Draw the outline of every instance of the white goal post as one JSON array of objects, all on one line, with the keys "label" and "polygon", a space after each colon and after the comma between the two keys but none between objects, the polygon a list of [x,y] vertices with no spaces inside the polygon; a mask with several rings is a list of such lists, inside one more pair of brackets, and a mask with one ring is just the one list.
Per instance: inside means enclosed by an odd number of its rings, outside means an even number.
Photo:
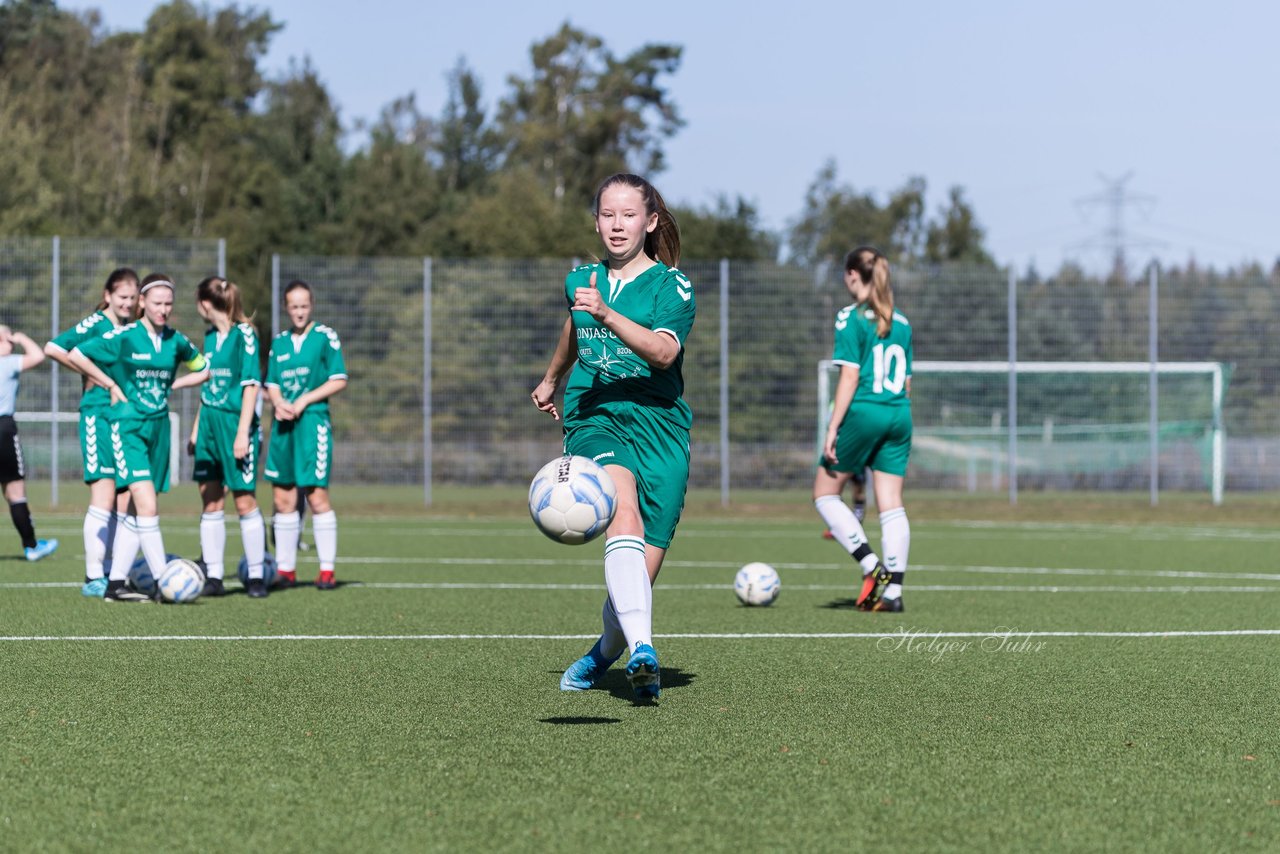
[{"label": "white goal post", "polygon": [[[1018,378],[1025,377],[1024,383],[1050,382],[1042,378],[1053,375],[1064,387],[1059,393],[1046,384],[1034,390],[1042,398],[1065,401],[1079,395],[1082,381],[1094,384],[1082,393],[1100,410],[1122,402],[1126,411],[1145,414],[1146,425],[1132,423],[1056,427],[1052,416],[1033,429],[1050,441],[1054,435],[1125,433],[1128,447],[1145,438],[1153,495],[1157,488],[1161,429],[1168,424],[1159,420],[1161,378],[1181,377],[1195,383],[1196,422],[1201,423],[1208,442],[1208,479],[1214,505],[1223,501],[1225,462],[1225,438],[1222,414],[1228,372],[1221,362],[1015,362],[1001,361],[915,361],[912,376],[946,375],[949,389],[965,384],[986,382],[987,403],[982,413],[987,423],[943,432],[967,434],[965,438],[1001,437],[1001,444],[985,451],[992,465],[1002,467],[1015,484],[1020,471],[1026,471],[1029,460],[1018,458],[1018,434],[1032,431],[1018,426]],[[837,366],[829,359],[818,364],[818,436],[823,436],[830,408]],[[937,425],[922,422],[917,414],[917,444],[928,443]],[[1170,408],[1182,403],[1177,392],[1166,396],[1165,405]],[[990,403],[1002,396],[1001,409]],[[1137,390],[1145,387],[1144,397],[1137,397]],[[1127,395],[1117,402],[1116,395]],[[922,398],[917,404],[928,405]]]},{"label": "white goal post", "polygon": [[[41,458],[47,450],[52,488],[52,503],[56,505],[58,501],[58,483],[61,475],[59,462],[60,454],[70,452],[63,445],[67,438],[60,435],[59,425],[72,424],[70,443],[76,456],[80,457],[77,431],[79,412],[19,411],[13,416],[20,426],[24,447],[38,452]],[[180,480],[182,449],[185,443],[185,437],[181,430],[181,420],[178,413],[169,411],[170,429],[169,453],[170,461],[170,485],[176,485]],[[43,431],[29,429],[45,424],[48,428],[47,439],[42,437]],[[78,479],[80,473],[78,468],[72,475]],[[25,456],[35,456],[28,452]]]}]

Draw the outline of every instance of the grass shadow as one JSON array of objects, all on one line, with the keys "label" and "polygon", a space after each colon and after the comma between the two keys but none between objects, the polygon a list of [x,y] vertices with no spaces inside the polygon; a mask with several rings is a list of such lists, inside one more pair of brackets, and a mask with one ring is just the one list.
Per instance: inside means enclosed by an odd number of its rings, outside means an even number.
[{"label": "grass shadow", "polygon": [[540,719],[539,722],[548,724],[559,725],[581,725],[612,724],[621,723],[620,719],[605,717],[563,716],[561,717],[553,717]]}]

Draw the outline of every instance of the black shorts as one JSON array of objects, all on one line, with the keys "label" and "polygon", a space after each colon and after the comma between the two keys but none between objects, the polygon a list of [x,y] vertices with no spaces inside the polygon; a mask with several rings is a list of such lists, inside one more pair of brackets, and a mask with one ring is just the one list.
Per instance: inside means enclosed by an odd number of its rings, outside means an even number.
[{"label": "black shorts", "polygon": [[7,483],[25,479],[25,467],[16,422],[13,416],[0,416],[0,483]]}]

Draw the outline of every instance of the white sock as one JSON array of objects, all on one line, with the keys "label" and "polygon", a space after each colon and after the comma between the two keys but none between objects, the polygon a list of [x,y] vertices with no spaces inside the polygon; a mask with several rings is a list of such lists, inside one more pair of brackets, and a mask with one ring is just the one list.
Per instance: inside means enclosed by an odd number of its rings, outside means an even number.
[{"label": "white sock", "polygon": [[838,495],[826,495],[815,499],[815,508],[837,540],[860,564],[865,575],[875,569],[878,559],[875,553],[871,550],[864,530],[852,511]]},{"label": "white sock", "polygon": [[130,570],[138,554],[140,542],[137,529],[131,517],[121,513],[116,513],[116,530],[111,552],[109,581],[122,581],[127,579]]},{"label": "white sock", "polygon": [[159,580],[167,564],[167,558],[160,529],[158,515],[149,517],[135,517],[136,528],[139,542],[149,568],[155,578]]},{"label": "white sock", "polygon": [[264,575],[263,563],[265,558],[266,536],[264,521],[260,510],[256,509],[239,518],[244,553],[247,565],[247,574],[250,579],[262,579]]},{"label": "white sock", "polygon": [[332,510],[323,513],[313,515],[312,529],[319,565],[321,571],[333,571],[335,566],[338,533],[337,528],[336,513]]},{"label": "white sock", "polygon": [[599,644],[601,653],[609,658],[616,658],[627,646],[627,641],[621,627],[611,599],[606,597],[602,610],[602,620],[603,628]]},{"label": "white sock", "polygon": [[226,538],[225,515],[223,511],[202,513],[199,529],[202,557],[206,567],[207,577],[221,580],[224,576],[224,566]]},{"label": "white sock", "polygon": [[277,568],[282,571],[296,571],[297,548],[299,536],[299,515],[296,511],[291,513],[276,513],[273,518],[275,537]]},{"label": "white sock", "polygon": [[104,577],[104,564],[107,554],[108,537],[114,514],[96,507],[89,506],[84,519],[83,532],[86,563],[86,578],[92,580]]},{"label": "white sock", "polygon": [[604,566],[606,586],[620,627],[625,637],[628,650],[634,650],[639,643],[650,644],[652,639],[652,590],[646,567],[644,541],[639,536],[613,536],[606,541]]},{"label": "white sock", "polygon": [[891,582],[887,587],[884,595],[888,598],[897,598],[901,596],[901,586],[908,563],[910,540],[910,528],[905,508],[897,508],[880,514],[881,535],[885,566],[891,573]]}]

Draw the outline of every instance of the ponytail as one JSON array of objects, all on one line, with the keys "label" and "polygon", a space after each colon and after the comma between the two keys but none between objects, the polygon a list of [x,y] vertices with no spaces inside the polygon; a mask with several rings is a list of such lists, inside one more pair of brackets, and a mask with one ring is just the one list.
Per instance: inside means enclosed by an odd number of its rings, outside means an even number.
[{"label": "ponytail", "polygon": [[894,308],[894,298],[890,278],[890,271],[887,258],[874,247],[864,246],[851,251],[845,258],[845,270],[857,272],[861,280],[870,286],[868,304],[877,317],[877,335],[881,338],[887,337],[892,327]]},{"label": "ponytail", "polygon": [[202,280],[197,287],[197,302],[208,302],[213,309],[227,316],[234,325],[250,321],[244,311],[240,290],[236,284],[222,278],[214,276]]},{"label": "ponytail", "polygon": [[654,231],[646,234],[644,246],[645,254],[669,267],[678,267],[681,254],[681,242],[678,224],[661,195],[651,183],[640,176],[628,173],[617,173],[605,179],[596,191],[592,213],[598,213],[601,197],[604,191],[615,184],[620,184],[640,191],[645,206],[646,216],[657,214],[657,225]]}]

